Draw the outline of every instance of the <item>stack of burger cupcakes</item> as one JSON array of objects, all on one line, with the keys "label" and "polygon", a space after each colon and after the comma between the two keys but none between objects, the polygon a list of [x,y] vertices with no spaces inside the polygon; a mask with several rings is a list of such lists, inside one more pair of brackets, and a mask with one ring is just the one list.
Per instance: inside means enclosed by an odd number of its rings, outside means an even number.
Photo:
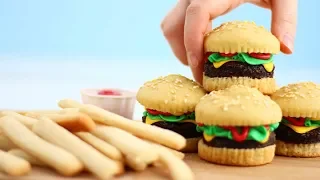
[{"label": "stack of burger cupcakes", "polygon": [[195,82],[181,75],[172,74],[146,82],[139,90],[137,94],[137,99],[145,108],[142,119],[145,123],[171,130],[187,138],[187,145],[182,152],[197,152],[200,158],[213,163],[240,166],[253,166],[266,164],[272,161],[275,154],[287,156],[304,157],[313,157],[320,156],[320,86],[310,82],[291,84],[277,90],[276,81],[274,77],[275,66],[273,62],[275,54],[280,53],[280,44],[276,37],[264,28],[252,22],[235,21],[222,24],[206,35],[204,40],[205,60],[203,79],[203,88]]},{"label": "stack of burger cupcakes", "polygon": [[142,119],[144,123],[156,126],[173,131],[185,137],[187,141],[187,146],[181,151],[186,152],[197,152],[197,147],[198,141],[201,137],[202,134],[196,130],[195,113],[195,108],[200,100],[206,93],[204,89],[195,82],[183,76],[175,74],[171,74],[164,77],[160,77],[145,83],[139,90],[137,94],[137,101],[145,107]]},{"label": "stack of burger cupcakes", "polygon": [[279,104],[282,110],[283,117],[281,123],[279,127],[276,131],[277,139],[277,145],[276,154],[278,155],[294,157],[320,157],[320,85],[312,82],[301,82],[299,83],[290,84],[279,89],[271,96],[273,100]]},{"label": "stack of burger cupcakes", "polygon": [[276,141],[274,132],[277,128],[282,117],[282,113],[279,105],[270,99],[269,95],[275,92],[276,88],[276,80],[273,78],[275,67],[273,63],[274,55],[280,51],[280,44],[276,37],[264,28],[259,26],[252,22],[236,21],[225,23],[214,29],[206,35],[204,40],[205,60],[203,79],[203,85],[205,90],[210,93],[202,99],[196,107],[196,122],[198,123],[197,130],[203,133],[203,137],[198,146],[198,154],[203,159],[215,163],[228,165],[247,166],[262,165],[270,162],[274,159]]},{"label": "stack of burger cupcakes", "polygon": [[258,26],[253,22],[234,21],[225,23],[214,29],[210,33],[206,34],[204,41],[205,61],[203,77],[203,87],[209,92],[224,89],[233,85],[244,85],[250,87],[256,88],[264,94],[269,95],[276,91],[276,82],[274,78],[274,73],[275,67],[273,62],[275,54],[280,53],[280,44],[276,37],[262,26]]}]

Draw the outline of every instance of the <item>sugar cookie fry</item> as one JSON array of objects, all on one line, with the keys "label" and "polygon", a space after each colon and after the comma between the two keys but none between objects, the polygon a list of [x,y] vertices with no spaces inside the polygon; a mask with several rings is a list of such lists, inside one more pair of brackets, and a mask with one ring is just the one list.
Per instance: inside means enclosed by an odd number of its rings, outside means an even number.
[{"label": "sugar cookie fry", "polygon": [[16,148],[16,145],[13,143],[12,142],[10,139],[1,132],[0,133],[0,150],[7,151],[11,149]]},{"label": "sugar cookie fry", "polygon": [[70,132],[58,125],[53,121],[47,118],[43,118],[38,121],[33,127],[33,131],[38,135],[44,139],[63,148],[67,150],[73,154],[83,162],[87,170],[91,172],[103,180],[111,178],[115,175],[123,172],[123,165],[116,161],[112,160],[105,156],[97,150],[92,147]]},{"label": "sugar cookie fry", "polygon": [[78,108],[66,108],[62,109],[58,112],[62,114],[65,113],[76,112],[80,112],[80,109]]},{"label": "sugar cookie fry", "polygon": [[80,108],[84,105],[74,100],[70,99],[63,99],[64,100],[61,100],[58,102],[58,106],[64,109],[69,108]]},{"label": "sugar cookie fry", "polygon": [[158,150],[159,154],[159,162],[166,166],[169,170],[173,180],[192,180],[194,179],[194,175],[193,173],[186,163],[182,160],[178,158],[173,154],[163,150],[160,149]]},{"label": "sugar cookie fry", "polygon": [[130,154],[125,156],[125,161],[128,166],[132,169],[136,171],[142,171],[146,169],[147,167],[147,163],[146,163],[138,157]]},{"label": "sugar cookie fry", "polygon": [[1,150],[0,151],[0,171],[7,173],[8,175],[15,176],[20,176],[25,175],[30,172],[31,168],[31,166],[29,162],[21,158],[20,158],[8,153]]},{"label": "sugar cookie fry", "polygon": [[[75,156],[63,149],[54,145],[49,143],[37,136],[19,121],[14,118],[15,117],[9,116],[5,116],[0,119],[0,127],[4,134],[15,144],[20,148],[37,158],[51,167],[61,174],[66,176],[70,176],[74,175],[78,173],[83,170],[83,165]],[[55,136],[52,133],[51,136]]]},{"label": "sugar cookie fry", "polygon": [[4,111],[0,113],[0,117],[7,116],[12,116],[17,120],[19,121],[24,125],[30,129],[32,128],[33,124],[37,122],[37,119],[31,117],[27,117],[12,111]]},{"label": "sugar cookie fry", "polygon": [[25,114],[25,117],[31,117],[36,119],[40,119],[43,116],[47,117],[66,129],[72,132],[89,131],[93,130],[95,127],[95,122],[87,115],[83,113],[67,111],[66,111],[62,113],[46,114],[29,113]]},{"label": "sugar cookie fry", "polygon": [[163,151],[168,151],[168,152],[173,154],[180,159],[184,159],[185,155],[184,153],[177,151],[173,149],[171,149],[165,146],[163,146],[159,144],[154,143],[150,141],[145,141],[149,143],[158,149],[165,150]]},{"label": "sugar cookie fry", "polygon": [[144,141],[121,129],[109,126],[99,125],[98,125],[95,130],[92,131],[92,134],[104,140],[114,146],[127,156],[128,155],[132,155],[140,159],[147,164],[150,164],[158,159],[158,155],[155,150],[154,152],[152,146]]},{"label": "sugar cookie fry", "polygon": [[8,153],[21,158],[27,161],[32,165],[40,166],[45,167],[47,167],[47,165],[40,160],[26,152],[21,149],[12,149],[8,151]]},{"label": "sugar cookie fry", "polygon": [[79,110],[82,112],[87,114],[95,120],[101,123],[119,128],[127,131],[139,137],[168,146],[168,147],[179,150],[186,146],[186,139],[182,136],[174,132],[154,126],[129,120],[121,116],[104,110],[98,107],[91,105],[85,105]]},{"label": "sugar cookie fry", "polygon": [[67,112],[56,114],[58,113],[52,114],[39,114],[30,112],[30,113],[25,114],[24,118],[25,117],[32,118],[37,120],[44,116],[54,121],[61,126],[72,132],[86,131],[90,131],[94,129],[95,127],[95,122],[87,115],[83,113],[71,112],[69,112],[65,111]]},{"label": "sugar cookie fry", "polygon": [[131,133],[136,136],[167,146],[173,149],[180,150],[186,146],[186,139],[182,136],[174,132],[154,126],[149,125],[133,121],[116,114],[107,111],[98,107],[91,105],[83,105],[76,101],[68,99],[59,101],[59,106],[62,108],[80,108],[80,111],[84,113],[89,115],[92,119],[100,123],[119,128],[127,131]]},{"label": "sugar cookie fry", "polygon": [[12,111],[17,113],[23,115],[27,113],[33,112],[36,113],[46,114],[51,113],[56,113],[60,111],[61,110],[0,110],[0,113],[4,111]]},{"label": "sugar cookie fry", "polygon": [[122,153],[116,148],[105,141],[104,141],[88,132],[79,132],[75,134],[84,141],[92,146],[108,157],[114,160],[122,161],[123,160]]}]

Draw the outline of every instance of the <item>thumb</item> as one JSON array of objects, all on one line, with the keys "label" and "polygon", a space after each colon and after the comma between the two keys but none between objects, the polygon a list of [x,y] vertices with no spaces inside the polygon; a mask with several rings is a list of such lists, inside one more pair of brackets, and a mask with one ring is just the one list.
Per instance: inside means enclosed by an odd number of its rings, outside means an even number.
[{"label": "thumb", "polygon": [[281,50],[283,53],[290,54],[293,52],[294,46],[294,42],[296,33],[297,17],[297,0],[271,0],[272,20],[271,32],[278,38],[281,44]]}]

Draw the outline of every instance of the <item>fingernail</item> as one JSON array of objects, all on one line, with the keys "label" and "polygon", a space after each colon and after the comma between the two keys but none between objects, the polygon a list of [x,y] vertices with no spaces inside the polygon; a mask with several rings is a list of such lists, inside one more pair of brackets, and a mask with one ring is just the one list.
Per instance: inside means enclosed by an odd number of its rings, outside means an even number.
[{"label": "fingernail", "polygon": [[292,36],[288,34],[285,34],[282,39],[282,42],[288,49],[289,50],[292,52],[293,52],[294,46],[294,41]]},{"label": "fingernail", "polygon": [[187,52],[187,54],[188,62],[189,66],[193,67],[197,67],[198,65],[198,60],[194,54],[190,52]]}]

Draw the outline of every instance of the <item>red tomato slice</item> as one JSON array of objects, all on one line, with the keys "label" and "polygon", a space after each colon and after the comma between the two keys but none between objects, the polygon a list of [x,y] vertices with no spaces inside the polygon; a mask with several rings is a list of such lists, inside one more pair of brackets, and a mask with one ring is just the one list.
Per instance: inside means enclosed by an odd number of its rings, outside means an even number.
[{"label": "red tomato slice", "polygon": [[300,117],[302,118],[287,117],[284,118],[289,121],[292,125],[299,126],[304,126],[305,120],[307,119]]},{"label": "red tomato slice", "polygon": [[219,53],[221,56],[226,57],[232,57],[236,55],[238,53]]},{"label": "red tomato slice", "polygon": [[257,59],[267,60],[271,58],[271,54],[267,53],[249,53],[249,57],[250,56]]},{"label": "red tomato slice", "polygon": [[242,132],[240,133],[237,131],[236,127],[230,126],[224,126],[223,128],[227,130],[231,131],[233,137],[233,141],[234,140],[238,142],[240,142],[245,141],[248,135],[250,128],[248,127],[242,127]]},{"label": "red tomato slice", "polygon": [[209,56],[213,53],[209,52],[204,54],[204,59],[206,63],[209,59],[208,60]]},{"label": "red tomato slice", "polygon": [[204,126],[204,124],[202,123],[197,123],[197,125],[201,127],[202,126]]},{"label": "red tomato slice", "polygon": [[156,110],[148,109],[147,108],[147,112],[151,114],[152,115],[158,115],[171,116],[172,114],[165,112],[161,112]]}]

